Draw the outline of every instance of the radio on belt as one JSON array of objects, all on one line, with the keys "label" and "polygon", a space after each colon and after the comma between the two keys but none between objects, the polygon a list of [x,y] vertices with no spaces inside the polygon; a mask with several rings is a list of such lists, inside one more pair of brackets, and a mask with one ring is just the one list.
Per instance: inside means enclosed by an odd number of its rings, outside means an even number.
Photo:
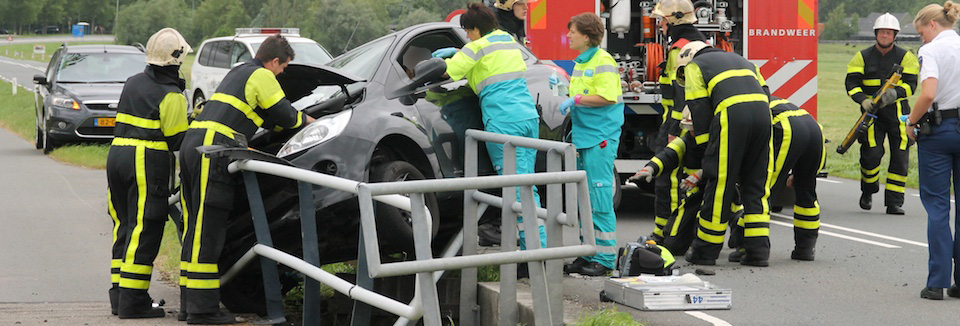
[{"label": "radio on belt", "polygon": [[600,300],[606,302],[615,302],[641,310],[715,310],[732,308],[732,290],[720,288],[707,282],[692,274],[686,274],[682,276],[656,276],[643,274],[637,277],[613,278],[604,281],[604,289],[600,294]]}]

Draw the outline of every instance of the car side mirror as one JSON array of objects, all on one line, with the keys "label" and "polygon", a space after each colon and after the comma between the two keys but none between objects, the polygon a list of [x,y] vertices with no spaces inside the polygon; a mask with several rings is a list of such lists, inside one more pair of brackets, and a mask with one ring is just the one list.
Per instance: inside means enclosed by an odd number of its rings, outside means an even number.
[{"label": "car side mirror", "polygon": [[38,74],[33,76],[33,82],[36,84],[42,85],[46,85],[48,82],[44,74]]},{"label": "car side mirror", "polygon": [[406,95],[415,92],[418,88],[423,86],[430,82],[441,81],[446,71],[446,64],[444,60],[440,58],[434,58],[422,61],[415,66],[414,71],[414,76],[411,78],[412,82],[401,87],[398,93]]}]

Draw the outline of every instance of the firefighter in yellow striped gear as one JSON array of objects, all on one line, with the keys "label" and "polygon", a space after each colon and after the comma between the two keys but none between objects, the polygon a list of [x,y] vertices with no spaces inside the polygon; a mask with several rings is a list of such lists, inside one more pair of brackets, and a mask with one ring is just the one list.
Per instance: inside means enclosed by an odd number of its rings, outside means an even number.
[{"label": "firefighter in yellow striped gear", "polygon": [[220,273],[218,263],[225,239],[227,222],[233,207],[235,187],[240,184],[236,176],[227,171],[229,158],[203,156],[195,148],[214,144],[241,145],[236,139],[242,136],[249,140],[259,128],[272,129],[280,128],[289,129],[298,128],[313,121],[313,118],[296,110],[287,99],[276,78],[294,57],[294,52],[285,38],[278,34],[268,37],[259,48],[255,58],[230,70],[208,101],[204,109],[191,124],[184,138],[180,159],[185,227],[182,242],[180,287],[182,292],[182,306],[178,319],[184,319],[190,324],[227,324],[237,322],[232,315],[220,312]]},{"label": "firefighter in yellow striped gear", "polygon": [[[666,32],[669,42],[664,64],[659,81],[662,98],[661,102],[663,109],[662,121],[657,139],[655,143],[655,151],[661,151],[666,144],[682,134],[679,123],[684,105],[684,88],[676,83],[677,60],[681,48],[688,43],[694,41],[705,41],[706,37],[693,25],[696,21],[693,3],[689,0],[664,0],[657,4],[652,14],[666,25]],[[672,169],[660,175],[655,180],[655,227],[651,238],[661,244],[664,237],[663,229],[671,213],[680,208],[684,193],[679,187],[680,181],[687,177],[682,169]]]},{"label": "firefighter in yellow striped gear", "polygon": [[[892,15],[888,13],[877,18],[874,27],[876,44],[856,53],[848,64],[845,82],[847,92],[851,99],[861,106],[861,112],[874,108],[873,97],[879,96],[877,118],[860,139],[861,190],[860,207],[865,210],[872,209],[872,194],[879,191],[879,178],[881,159],[884,155],[883,141],[885,135],[889,142],[890,158],[887,174],[884,201],[887,214],[903,215],[904,189],[908,171],[909,161],[908,147],[912,144],[907,136],[905,123],[899,120],[900,116],[909,114],[910,108],[907,99],[916,90],[920,66],[916,55],[893,44],[900,27],[898,20]],[[895,88],[887,91],[883,94],[877,94],[885,82],[891,75],[894,63],[903,66],[903,76]]]},{"label": "firefighter in yellow striped gear", "polygon": [[[826,155],[821,127],[809,113],[786,100],[771,96],[770,106],[773,118],[773,153],[774,171],[770,179],[771,188],[781,189],[786,187],[774,187],[781,185],[791,186],[795,190],[796,198],[794,209],[794,232],[795,246],[791,254],[793,260],[813,261],[815,254],[815,248],[820,222],[820,211],[816,191],[816,176],[825,165]],[[730,255],[729,260],[735,262],[740,260],[745,251],[739,250]],[[741,219],[737,223],[742,229],[745,219]]]},{"label": "firefighter in yellow striped gear", "polygon": [[182,94],[186,82],[178,76],[179,68],[191,47],[175,29],[165,28],[154,34],[146,45],[146,67],[144,71],[128,79],[122,91],[117,110],[114,138],[107,157],[108,211],[114,222],[111,268],[112,287],[109,292],[112,313],[122,319],[163,317],[166,313],[160,308],[154,308],[148,292],[155,259],[158,253],[168,213],[167,199],[170,195],[170,182],[174,160],[173,151],[179,150],[184,133],[188,129],[186,97]]},{"label": "firefighter in yellow striped gear", "polygon": [[678,62],[683,69],[683,75],[677,77],[685,87],[686,106],[690,109],[693,125],[693,137],[698,145],[706,144],[702,166],[706,185],[704,189],[704,202],[700,209],[698,235],[686,257],[691,264],[714,265],[722,247],[727,224],[732,215],[730,208],[739,189],[744,211],[745,227],[742,245],[746,253],[739,263],[754,266],[767,266],[769,255],[769,178],[773,168],[771,145],[771,112],[768,106],[769,96],[764,80],[756,66],[739,55],[712,48],[701,42],[691,42],[681,49]]}]

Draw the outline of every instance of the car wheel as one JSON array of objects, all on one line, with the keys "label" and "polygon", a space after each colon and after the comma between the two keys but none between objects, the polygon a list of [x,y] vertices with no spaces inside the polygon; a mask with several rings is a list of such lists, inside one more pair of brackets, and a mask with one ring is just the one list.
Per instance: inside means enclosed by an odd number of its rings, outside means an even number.
[{"label": "car wheel", "polygon": [[48,154],[54,150],[55,148],[59,147],[59,143],[55,140],[51,138],[48,130],[45,126],[42,131],[43,138],[43,142],[42,149],[44,154]]},{"label": "car wheel", "polygon": [[[376,211],[378,237],[381,241],[381,248],[389,248],[389,245],[413,253],[414,249],[412,218],[412,213],[385,204],[377,202],[375,207]],[[400,161],[393,161],[375,166],[371,169],[370,182],[388,182],[425,179],[424,175],[415,167],[408,162]],[[439,208],[437,200],[433,192],[424,196],[425,202],[431,213],[432,225],[431,235],[435,236],[439,229]]]},{"label": "car wheel", "polygon": [[44,144],[43,141],[44,135],[39,125],[36,128],[35,148],[38,149],[43,149]]}]

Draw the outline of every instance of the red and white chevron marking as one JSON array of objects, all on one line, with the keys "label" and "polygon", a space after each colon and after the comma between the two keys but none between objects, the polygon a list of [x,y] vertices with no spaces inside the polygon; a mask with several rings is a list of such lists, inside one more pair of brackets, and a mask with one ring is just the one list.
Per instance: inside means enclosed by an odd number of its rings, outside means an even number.
[{"label": "red and white chevron marking", "polygon": [[749,60],[760,67],[761,74],[764,76],[772,94],[779,97],[787,99],[794,104],[815,114],[817,107],[817,93],[818,89],[817,68],[817,63],[813,60],[795,60],[791,61],[777,60]]}]

